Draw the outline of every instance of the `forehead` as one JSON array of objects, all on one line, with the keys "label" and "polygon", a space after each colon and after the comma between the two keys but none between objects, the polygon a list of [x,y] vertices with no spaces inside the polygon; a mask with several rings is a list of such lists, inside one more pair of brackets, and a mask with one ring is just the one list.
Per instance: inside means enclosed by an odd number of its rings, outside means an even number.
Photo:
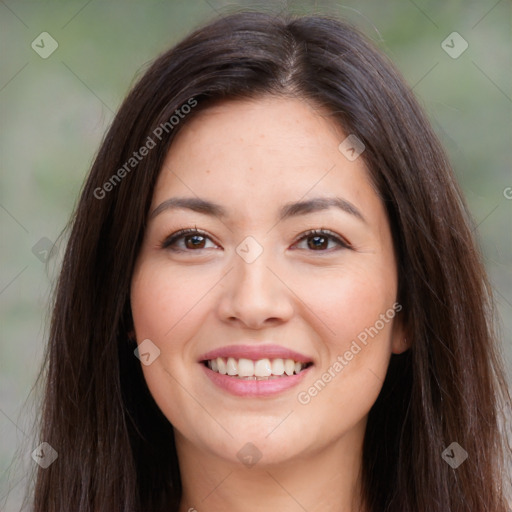
[{"label": "forehead", "polygon": [[256,214],[255,209],[277,209],[278,204],[318,195],[341,195],[353,203],[365,204],[365,208],[379,207],[379,201],[372,187],[362,157],[350,162],[337,148],[347,136],[328,112],[303,99],[264,97],[250,100],[224,101],[197,113],[180,131],[173,142],[164,164],[155,189],[153,206],[173,195],[197,196],[233,206],[240,215]]}]

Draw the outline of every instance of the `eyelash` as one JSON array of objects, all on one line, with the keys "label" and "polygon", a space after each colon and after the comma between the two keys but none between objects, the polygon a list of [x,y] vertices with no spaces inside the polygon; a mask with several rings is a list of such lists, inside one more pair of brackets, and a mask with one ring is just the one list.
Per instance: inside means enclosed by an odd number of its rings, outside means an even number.
[{"label": "eyelash", "polygon": [[[180,239],[184,238],[188,235],[200,235],[212,241],[210,236],[207,233],[196,228],[188,228],[186,229],[182,229],[170,235],[163,240],[159,246],[163,249],[168,249],[177,252],[193,252],[196,250],[190,249],[179,249],[172,246]],[[346,249],[352,249],[351,243],[327,229],[313,229],[305,232],[294,243],[294,245],[305,239],[316,236],[325,237],[336,242],[339,247],[333,250]],[[319,252],[328,253],[332,252],[333,248],[315,251],[311,249],[311,252]]]}]

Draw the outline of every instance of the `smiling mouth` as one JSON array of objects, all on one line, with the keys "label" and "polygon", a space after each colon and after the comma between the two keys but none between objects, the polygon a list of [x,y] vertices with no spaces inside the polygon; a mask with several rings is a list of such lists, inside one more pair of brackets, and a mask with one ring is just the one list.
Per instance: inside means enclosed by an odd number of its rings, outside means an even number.
[{"label": "smiling mouth", "polygon": [[238,359],[231,357],[226,358],[222,357],[216,357],[218,358],[201,361],[205,366],[214,372],[222,375],[226,375],[241,380],[254,380],[258,381],[284,378],[298,374],[313,364],[312,362],[299,362],[292,359],[284,359],[280,358],[270,359],[266,358],[254,360],[243,358]]}]

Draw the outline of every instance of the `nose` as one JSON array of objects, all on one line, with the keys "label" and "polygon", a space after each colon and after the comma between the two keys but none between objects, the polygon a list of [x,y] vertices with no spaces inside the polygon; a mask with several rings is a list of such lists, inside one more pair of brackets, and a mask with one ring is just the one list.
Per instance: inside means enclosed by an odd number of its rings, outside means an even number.
[{"label": "nose", "polygon": [[245,328],[258,329],[281,324],[289,320],[293,315],[293,294],[280,277],[275,268],[269,267],[267,259],[262,255],[255,261],[248,263],[235,254],[233,270],[227,274],[221,286],[222,290],[218,305],[218,313],[222,321]]}]

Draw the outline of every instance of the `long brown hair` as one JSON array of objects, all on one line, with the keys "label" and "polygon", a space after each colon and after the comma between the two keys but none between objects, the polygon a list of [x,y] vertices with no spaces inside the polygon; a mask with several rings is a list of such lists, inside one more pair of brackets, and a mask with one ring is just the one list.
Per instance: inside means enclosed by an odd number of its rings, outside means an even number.
[{"label": "long brown hair", "polygon": [[[57,450],[60,457],[47,469],[38,469],[33,501],[36,512],[177,511],[181,496],[180,476],[172,428],[150,395],[129,337],[132,326],[129,292],[134,263],[140,247],[155,182],[175,134],[201,110],[217,100],[275,95],[298,97],[327,110],[347,134],[355,134],[367,147],[362,156],[389,216],[398,261],[399,299],[411,349],[392,358],[384,386],[369,415],[363,453],[363,498],[370,512],[507,512],[504,490],[506,453],[500,430],[500,411],[510,397],[493,326],[494,313],[490,290],[472,235],[472,224],[444,153],[424,114],[397,71],[356,29],[338,20],[320,16],[293,17],[244,12],[222,17],[200,29],[155,60],[124,101],[99,150],[77,205],[55,297],[45,369],[46,386],[40,436]],[[454,441],[468,453],[468,459],[455,470],[440,455]],[[131,160],[143,145],[150,145],[148,137],[155,143],[143,158]]]}]

